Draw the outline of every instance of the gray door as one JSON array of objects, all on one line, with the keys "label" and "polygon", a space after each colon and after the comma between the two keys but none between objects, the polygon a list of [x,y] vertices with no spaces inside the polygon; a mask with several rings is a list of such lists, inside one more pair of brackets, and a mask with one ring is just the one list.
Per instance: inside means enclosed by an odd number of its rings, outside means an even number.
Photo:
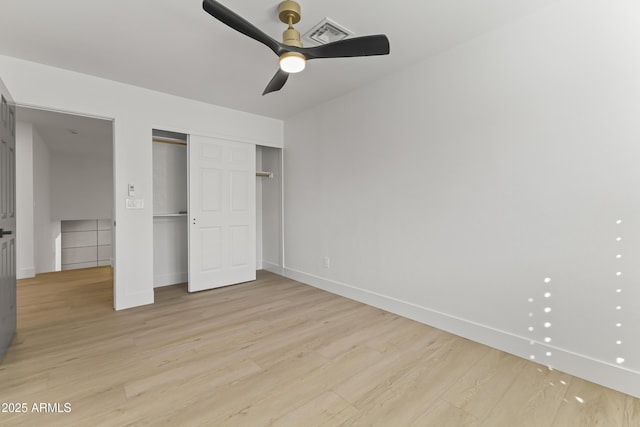
[{"label": "gray door", "polygon": [[0,114],[0,361],[11,343],[16,330],[16,228],[15,195],[16,191],[15,172],[15,107],[4,84],[0,81],[0,93],[1,97]]}]

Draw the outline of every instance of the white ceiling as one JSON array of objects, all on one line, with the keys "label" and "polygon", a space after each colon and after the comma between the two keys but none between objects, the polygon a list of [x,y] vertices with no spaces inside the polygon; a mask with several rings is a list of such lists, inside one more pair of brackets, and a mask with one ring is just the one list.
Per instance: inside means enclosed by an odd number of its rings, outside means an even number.
[{"label": "white ceiling", "polygon": [[[277,58],[268,48],[230,29],[203,11],[200,0],[112,0],[108,1],[50,0],[2,0],[0,19],[0,53],[32,61],[81,72],[210,103],[277,118],[284,118],[340,95],[477,36],[548,6],[561,0],[407,0],[403,1],[341,0],[300,0],[303,20],[295,27],[303,34],[326,16],[360,35],[385,33],[390,39],[391,55],[380,57],[312,60],[303,73],[292,76],[282,91],[262,97],[262,91],[277,69]],[[277,18],[278,1],[222,0],[223,4],[238,13],[276,39],[280,39],[284,26]]]},{"label": "white ceiling", "polygon": [[62,113],[22,107],[17,107],[16,120],[33,123],[45,143],[52,152],[112,157],[113,133],[112,121]]}]

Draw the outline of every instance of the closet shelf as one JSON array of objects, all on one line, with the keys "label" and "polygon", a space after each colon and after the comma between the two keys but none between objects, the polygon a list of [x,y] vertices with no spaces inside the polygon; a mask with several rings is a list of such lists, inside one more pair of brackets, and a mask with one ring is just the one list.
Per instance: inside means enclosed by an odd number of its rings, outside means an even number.
[{"label": "closet shelf", "polygon": [[187,146],[187,142],[183,140],[175,138],[163,137],[162,138],[158,137],[153,137],[152,141],[158,143],[172,144],[176,145]]},{"label": "closet shelf", "polygon": [[153,216],[154,218],[157,217],[181,217],[185,216],[185,217],[189,214],[185,213],[167,213],[155,214],[154,212]]}]

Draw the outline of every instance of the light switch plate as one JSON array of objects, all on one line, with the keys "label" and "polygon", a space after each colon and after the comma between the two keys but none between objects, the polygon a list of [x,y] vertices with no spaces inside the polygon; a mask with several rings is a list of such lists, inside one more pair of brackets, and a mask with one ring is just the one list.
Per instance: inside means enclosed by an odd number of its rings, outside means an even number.
[{"label": "light switch plate", "polygon": [[129,209],[143,209],[144,207],[144,199],[140,199],[128,198],[126,200],[126,208]]}]

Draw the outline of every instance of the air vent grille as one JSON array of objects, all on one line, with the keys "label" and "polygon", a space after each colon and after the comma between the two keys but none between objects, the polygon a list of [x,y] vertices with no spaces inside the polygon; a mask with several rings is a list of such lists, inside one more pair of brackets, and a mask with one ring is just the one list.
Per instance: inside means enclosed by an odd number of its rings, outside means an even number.
[{"label": "air vent grille", "polygon": [[328,18],[324,18],[323,20],[302,36],[304,40],[317,44],[325,44],[341,40],[349,36],[354,34],[353,32],[336,23],[336,22]]}]

